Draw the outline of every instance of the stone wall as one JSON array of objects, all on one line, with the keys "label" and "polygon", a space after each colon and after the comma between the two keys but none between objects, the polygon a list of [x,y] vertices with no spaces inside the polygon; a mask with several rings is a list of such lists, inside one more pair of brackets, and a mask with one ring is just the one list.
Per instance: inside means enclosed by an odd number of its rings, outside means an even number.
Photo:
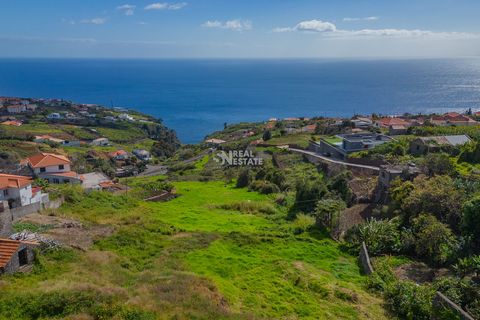
[{"label": "stone wall", "polygon": [[[28,250],[27,251],[27,255],[28,265],[33,263],[35,259],[35,254],[34,249],[36,246],[35,244],[21,243],[17,251],[12,255],[11,259],[3,269],[3,273],[10,274],[17,272],[21,266],[20,267],[18,252],[24,249]],[[2,272],[2,270],[0,270],[0,275]]]},{"label": "stone wall", "polygon": [[362,247],[361,245],[359,257],[360,264],[365,274],[369,275],[374,272],[374,270],[371,264],[371,263],[368,251],[365,243],[363,241],[362,243]]}]

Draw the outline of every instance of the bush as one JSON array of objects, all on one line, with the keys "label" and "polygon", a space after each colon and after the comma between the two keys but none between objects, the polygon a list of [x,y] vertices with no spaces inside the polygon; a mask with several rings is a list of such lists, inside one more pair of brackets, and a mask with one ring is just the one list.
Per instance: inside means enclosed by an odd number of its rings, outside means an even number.
[{"label": "bush", "polygon": [[370,219],[365,223],[356,226],[347,231],[345,239],[348,242],[358,251],[363,241],[366,245],[370,254],[375,255],[399,252],[401,249],[400,233],[398,225],[395,221]]},{"label": "bush", "polygon": [[305,180],[298,182],[296,186],[295,207],[297,209],[306,212],[313,212],[318,201],[322,199],[327,193],[327,189],[322,179],[316,179],[314,180]]},{"label": "bush", "polygon": [[418,257],[424,258],[432,264],[439,266],[451,261],[459,246],[457,240],[448,226],[438,221],[434,216],[423,214],[413,220],[412,230],[415,237],[415,252]]},{"label": "bush", "polygon": [[295,234],[300,234],[305,232],[309,230],[315,223],[315,218],[309,215],[302,214],[298,214],[296,218],[293,223],[294,231]]},{"label": "bush", "polygon": [[249,185],[249,189],[264,194],[269,194],[281,192],[277,185],[274,184],[268,181],[262,181],[256,180]]},{"label": "bush", "polygon": [[315,209],[315,216],[318,222],[322,223],[326,227],[332,229],[336,227],[341,213],[346,207],[345,202],[339,199],[323,199],[318,201]]},{"label": "bush", "polygon": [[226,210],[234,210],[239,211],[243,213],[254,214],[258,213],[263,214],[272,215],[278,213],[274,206],[268,203],[263,202],[242,201],[220,205],[217,207]]},{"label": "bush", "polygon": [[240,172],[237,179],[236,186],[238,188],[242,188],[246,187],[250,184],[251,178],[250,170],[246,169],[244,169],[240,171]]},{"label": "bush", "polygon": [[432,315],[432,300],[435,293],[435,289],[425,286],[420,286],[412,282],[404,281],[399,281],[392,285],[385,294],[386,302],[390,310],[403,319],[430,320]]}]

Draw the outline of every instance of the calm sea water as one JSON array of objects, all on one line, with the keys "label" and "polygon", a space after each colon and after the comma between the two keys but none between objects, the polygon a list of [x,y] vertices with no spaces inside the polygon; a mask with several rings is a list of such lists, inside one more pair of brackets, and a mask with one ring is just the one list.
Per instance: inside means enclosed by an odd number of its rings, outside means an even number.
[{"label": "calm sea water", "polygon": [[223,127],[223,122],[258,121],[274,117],[313,116],[349,116],[355,113],[368,114],[372,113],[393,114],[407,112],[417,113],[471,108],[480,109],[480,59],[438,60],[368,60],[356,61],[334,60],[69,60],[34,59],[30,60],[0,59],[0,95],[29,97],[64,98],[80,102],[129,107],[162,118],[167,125],[175,129],[184,143],[198,142],[207,134]]}]

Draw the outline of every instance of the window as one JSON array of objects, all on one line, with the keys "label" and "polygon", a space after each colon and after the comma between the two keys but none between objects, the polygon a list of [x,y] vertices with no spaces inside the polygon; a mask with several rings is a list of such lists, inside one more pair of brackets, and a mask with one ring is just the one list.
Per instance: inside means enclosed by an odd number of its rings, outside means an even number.
[{"label": "window", "polygon": [[70,183],[70,180],[69,179],[65,179],[64,178],[63,183],[68,184]]},{"label": "window", "polygon": [[60,182],[61,181],[57,178],[53,178],[53,183],[55,184],[59,184]]},{"label": "window", "polygon": [[43,168],[40,168],[40,172],[42,173],[46,172],[46,168],[45,167],[41,167]]},{"label": "window", "polygon": [[58,166],[59,170],[63,170],[64,169],[64,165],[63,164]]},{"label": "window", "polygon": [[6,190],[3,190],[3,194],[4,196],[8,196],[9,192],[8,194],[8,189],[4,189]]}]

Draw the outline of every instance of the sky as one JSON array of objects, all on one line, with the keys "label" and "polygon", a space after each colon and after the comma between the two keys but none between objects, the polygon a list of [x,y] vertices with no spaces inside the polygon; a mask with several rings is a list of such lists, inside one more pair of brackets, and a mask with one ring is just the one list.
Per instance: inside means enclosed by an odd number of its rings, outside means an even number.
[{"label": "sky", "polygon": [[0,57],[100,58],[377,58],[420,57],[459,57],[480,55],[480,1],[476,0],[239,0],[182,0],[166,2],[161,0],[124,1],[110,0],[15,0],[0,0]]}]

